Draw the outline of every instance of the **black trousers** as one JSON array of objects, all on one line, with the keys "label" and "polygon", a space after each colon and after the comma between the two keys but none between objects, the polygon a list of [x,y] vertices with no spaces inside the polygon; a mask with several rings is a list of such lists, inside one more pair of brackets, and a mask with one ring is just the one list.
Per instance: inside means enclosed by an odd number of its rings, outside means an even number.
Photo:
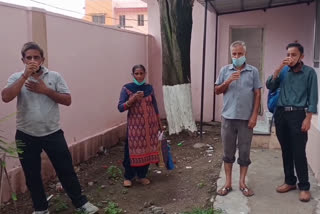
[{"label": "black trousers", "polygon": [[85,204],[88,200],[85,196],[81,194],[81,187],[73,167],[71,154],[70,153],[62,130],[61,130],[49,135],[41,137],[37,137],[31,136],[20,131],[16,131],[16,141],[21,141],[24,145],[19,149],[22,149],[23,153],[19,154],[20,160],[26,179],[26,184],[31,194],[33,204],[35,211],[40,211],[48,209],[48,203],[46,199],[45,191],[43,186],[41,174],[41,153],[43,149],[46,152],[51,162],[64,189],[72,201],[73,205],[78,208]]},{"label": "black trousers", "polygon": [[[274,116],[276,129],[276,134],[281,146],[282,152],[283,163],[285,178],[285,183],[289,185],[295,185],[298,177],[299,182],[298,186],[300,190],[309,190],[310,186],[308,174],[308,166],[306,154],[306,151],[305,151],[308,138],[307,132],[301,132],[302,123],[306,116],[305,110],[293,111],[286,111],[282,108],[278,108],[276,111]],[[296,171],[297,178],[294,172],[294,168]]]},{"label": "black trousers", "polygon": [[135,176],[138,176],[138,178],[145,178],[147,174],[149,168],[149,164],[144,166],[138,167],[132,167],[130,163],[129,151],[128,142],[127,140],[125,144],[124,158],[123,162],[123,166],[125,169],[124,177],[128,180],[132,180]]}]

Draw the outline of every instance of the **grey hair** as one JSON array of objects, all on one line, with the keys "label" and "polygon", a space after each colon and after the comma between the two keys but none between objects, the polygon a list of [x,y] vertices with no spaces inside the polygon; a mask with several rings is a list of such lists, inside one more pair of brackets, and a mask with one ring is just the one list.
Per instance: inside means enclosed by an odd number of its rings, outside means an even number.
[{"label": "grey hair", "polygon": [[233,48],[240,45],[240,47],[241,45],[244,49],[246,53],[246,46],[245,42],[241,41],[234,41],[230,46],[230,53],[232,51],[232,47]]}]

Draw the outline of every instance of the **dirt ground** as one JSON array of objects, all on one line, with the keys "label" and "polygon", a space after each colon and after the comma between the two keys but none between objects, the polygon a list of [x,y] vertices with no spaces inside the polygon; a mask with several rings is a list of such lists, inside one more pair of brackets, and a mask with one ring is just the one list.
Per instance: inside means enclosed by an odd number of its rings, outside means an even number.
[{"label": "dirt ground", "polygon": [[[137,214],[167,213],[168,214],[189,212],[195,208],[207,208],[212,206],[212,202],[215,198],[216,184],[221,167],[222,147],[220,140],[220,123],[211,123],[204,126],[203,130],[204,132],[201,144],[199,136],[191,136],[186,133],[174,135],[168,137],[171,147],[172,153],[176,168],[171,171],[152,165],[147,176],[151,180],[151,184],[144,186],[134,181],[132,188],[124,188],[122,185],[123,180],[122,175],[123,169],[122,165],[123,153],[123,142],[120,142],[115,146],[109,149],[86,162],[75,167],[77,173],[85,194],[91,202],[101,208],[99,213],[105,213],[116,214],[120,213]],[[71,214],[76,213],[69,199],[64,192],[58,193],[56,189],[57,180],[52,180],[47,186],[47,196],[53,195],[50,201],[49,206],[50,213],[54,213]],[[15,211],[12,200],[1,207],[0,214],[31,214],[33,210],[29,193],[18,195],[17,206],[17,211]],[[202,148],[196,148],[199,144]]]}]

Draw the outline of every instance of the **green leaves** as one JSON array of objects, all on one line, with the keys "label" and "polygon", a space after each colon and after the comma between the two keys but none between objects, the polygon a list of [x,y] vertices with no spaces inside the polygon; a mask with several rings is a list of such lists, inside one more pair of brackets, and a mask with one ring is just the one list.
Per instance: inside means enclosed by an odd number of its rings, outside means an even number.
[{"label": "green leaves", "polygon": [[122,173],[121,169],[116,166],[112,165],[113,166],[110,166],[107,170],[108,177],[115,180],[119,179],[122,175]]},{"label": "green leaves", "polygon": [[53,206],[56,213],[62,212],[68,210],[69,208],[68,204],[58,195],[58,196],[54,198],[53,202],[56,203]]},{"label": "green leaves", "polygon": [[119,205],[111,201],[109,203],[108,201],[108,206],[105,208],[104,209],[105,214],[119,214],[123,213],[123,210],[117,206]]},{"label": "green leaves", "polygon": [[[19,156],[17,155],[22,153],[22,150],[20,149],[23,145],[23,143],[21,142],[7,142],[7,140],[4,136],[0,135],[0,166],[1,170],[0,171],[5,173],[6,177],[7,177],[11,193],[12,191],[11,197],[14,203],[15,209],[16,209],[15,201],[17,201],[17,196],[15,192],[13,192],[12,188],[8,175],[6,168],[6,164],[5,159],[7,156],[13,157],[17,157]],[[0,119],[0,123],[5,121],[15,115],[15,113],[14,113]],[[0,180],[1,185],[3,185],[3,184]],[[1,175],[0,175],[1,178],[3,176]],[[17,144],[17,149],[16,147]]]},{"label": "green leaves", "polygon": [[219,209],[207,208],[209,209],[194,208],[196,209],[194,209],[190,212],[185,212],[182,214],[223,214],[223,211]]},{"label": "green leaves", "polygon": [[16,193],[12,193],[11,196],[11,197],[13,201],[17,201],[17,197]]},{"label": "green leaves", "polygon": [[[24,145],[23,143],[19,141],[15,142],[8,142],[6,138],[4,136],[0,135],[0,155],[1,153],[5,153],[8,155],[12,157],[18,157],[18,153],[19,154],[23,153],[22,148]],[[0,119],[0,123],[7,121],[7,120],[12,117],[17,113],[13,113],[5,117]],[[1,129],[0,131],[1,133]]]}]

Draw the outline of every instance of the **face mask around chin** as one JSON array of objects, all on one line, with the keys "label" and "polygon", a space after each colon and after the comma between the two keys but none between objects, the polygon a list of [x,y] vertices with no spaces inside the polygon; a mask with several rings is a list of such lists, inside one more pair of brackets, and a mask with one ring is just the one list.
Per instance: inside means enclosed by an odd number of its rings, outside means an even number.
[{"label": "face mask around chin", "polygon": [[236,67],[240,67],[246,62],[246,58],[247,57],[243,56],[239,58],[232,58],[233,65]]},{"label": "face mask around chin", "polygon": [[293,69],[297,67],[301,64],[300,58],[299,58],[296,64],[292,66],[288,66],[292,69]]},{"label": "face mask around chin", "polygon": [[141,82],[139,82],[134,78],[133,77],[133,82],[137,85],[139,86],[144,84],[146,82],[145,79]]}]

